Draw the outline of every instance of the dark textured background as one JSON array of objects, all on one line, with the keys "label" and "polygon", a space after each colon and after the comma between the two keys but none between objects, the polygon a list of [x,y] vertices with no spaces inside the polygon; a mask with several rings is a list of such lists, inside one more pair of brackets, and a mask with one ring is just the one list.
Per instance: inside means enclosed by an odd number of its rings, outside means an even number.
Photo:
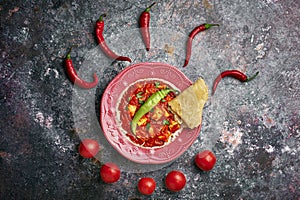
[{"label": "dark textured background", "polygon": [[[173,59],[165,50],[165,46],[154,46],[156,49],[149,53],[142,50],[129,51],[116,48],[114,50],[134,58],[134,63],[150,61],[163,61],[178,67],[193,81],[198,77],[197,69],[213,70],[208,66],[213,66],[220,71],[233,68],[241,70],[249,74],[260,71],[260,75],[255,80],[246,84],[230,79],[224,80],[218,89],[219,101],[218,114],[204,118],[204,125],[199,137],[186,153],[173,162],[154,171],[132,172],[125,166],[120,166],[123,171],[120,181],[111,185],[104,184],[99,177],[100,163],[114,156],[107,148],[99,157],[100,162],[81,158],[78,154],[77,148],[81,138],[90,134],[88,129],[76,126],[73,98],[77,93],[67,78],[63,66],[63,58],[70,46],[76,45],[72,54],[77,69],[81,67],[87,53],[97,47],[94,32],[94,24],[100,14],[107,12],[105,36],[111,43],[126,30],[137,28],[137,20],[140,13],[152,1],[141,1],[135,2],[114,0],[106,1],[12,1],[0,0],[1,26],[0,59],[0,199],[206,199],[300,199],[300,112],[300,87],[299,40],[300,8],[299,1],[267,0],[236,0],[222,1],[214,0],[192,1],[183,0],[175,1],[158,1],[152,11],[151,25],[154,35],[155,27],[164,28],[186,36],[193,27],[205,22],[214,22],[222,25],[196,37],[194,44],[200,49],[192,53],[198,54],[187,68],[181,69],[182,57]],[[85,92],[95,99],[92,109],[98,117],[99,101],[104,88],[114,76],[128,65],[118,62],[102,68],[97,72],[101,79],[97,90]],[[216,153],[218,161],[213,171],[206,173],[202,172],[195,167],[192,158],[199,151],[205,148],[211,149]],[[168,192],[163,183],[166,172],[177,168],[186,174],[188,181],[186,187],[178,193]],[[144,176],[153,176],[157,182],[156,192],[150,197],[141,196],[136,189],[138,179]],[[89,117],[88,105],[80,104],[75,107],[84,119]],[[124,40],[125,46],[130,49],[133,38],[130,36]],[[184,55],[184,50],[171,45],[180,56]],[[209,126],[210,122],[217,126]]]}]

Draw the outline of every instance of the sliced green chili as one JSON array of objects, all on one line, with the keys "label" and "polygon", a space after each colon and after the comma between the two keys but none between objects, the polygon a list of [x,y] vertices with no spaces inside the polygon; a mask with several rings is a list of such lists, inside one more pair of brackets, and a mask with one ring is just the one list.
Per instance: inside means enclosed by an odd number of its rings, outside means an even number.
[{"label": "sliced green chili", "polygon": [[142,97],[143,92],[140,92],[136,94],[137,99],[138,98],[142,98],[143,96]]},{"label": "sliced green chili", "polygon": [[146,125],[146,129],[149,130],[150,128],[150,123],[147,123]]},{"label": "sliced green chili", "polygon": [[171,123],[167,120],[163,120],[163,125],[169,125]]},{"label": "sliced green chili", "polygon": [[160,84],[160,82],[155,82],[155,86],[157,89]]}]

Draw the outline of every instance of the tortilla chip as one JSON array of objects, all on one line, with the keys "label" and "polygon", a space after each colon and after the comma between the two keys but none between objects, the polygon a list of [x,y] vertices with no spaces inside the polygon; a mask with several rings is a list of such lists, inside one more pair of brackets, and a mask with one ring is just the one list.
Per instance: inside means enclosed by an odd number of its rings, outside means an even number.
[{"label": "tortilla chip", "polygon": [[202,121],[202,111],[205,104],[208,98],[208,90],[207,86],[205,82],[202,78],[199,78],[195,83],[190,86],[178,95],[178,96],[168,103],[172,111],[181,118],[181,119],[188,127],[192,129],[200,125]]}]

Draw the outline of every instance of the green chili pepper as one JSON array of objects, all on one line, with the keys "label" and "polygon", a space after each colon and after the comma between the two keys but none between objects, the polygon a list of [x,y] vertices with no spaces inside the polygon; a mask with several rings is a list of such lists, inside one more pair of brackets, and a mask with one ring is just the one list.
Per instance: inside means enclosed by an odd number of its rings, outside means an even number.
[{"label": "green chili pepper", "polygon": [[145,102],[139,109],[135,114],[131,123],[131,129],[134,135],[136,135],[136,129],[138,121],[147,113],[159,103],[169,92],[174,91],[170,89],[164,89],[159,91],[158,91],[150,96]]},{"label": "green chili pepper", "polygon": [[158,88],[160,84],[160,82],[155,82],[155,87]]},{"label": "green chili pepper", "polygon": [[143,96],[142,97],[143,92],[140,92],[136,94],[137,99],[138,98],[142,98]]}]

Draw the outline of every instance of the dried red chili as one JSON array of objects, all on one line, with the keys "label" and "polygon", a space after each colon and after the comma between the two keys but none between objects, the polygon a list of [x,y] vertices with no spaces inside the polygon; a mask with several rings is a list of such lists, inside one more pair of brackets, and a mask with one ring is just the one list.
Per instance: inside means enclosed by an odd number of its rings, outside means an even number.
[{"label": "dried red chili", "polygon": [[107,16],[105,15],[107,14],[102,14],[99,18],[96,23],[96,26],[95,31],[98,43],[101,49],[105,54],[107,56],[112,59],[122,61],[126,61],[131,62],[131,59],[129,57],[121,56],[118,55],[111,50],[106,43],[104,38],[103,36],[104,26],[104,22],[103,17]]},{"label": "dried red chili", "polygon": [[227,77],[227,76],[232,77],[241,81],[242,82],[248,82],[254,79],[259,73],[260,72],[256,72],[256,74],[251,77],[246,77],[248,76],[243,73],[237,70],[227,70],[225,71],[224,71],[218,75],[213,84],[213,88],[212,93],[213,96],[215,92],[218,84],[221,80],[222,78]]},{"label": "dried red chili", "polygon": [[152,6],[156,4],[156,2],[155,2],[152,4],[143,11],[140,16],[139,21],[140,29],[142,37],[146,47],[146,50],[149,51],[150,49],[150,34],[149,30],[150,18],[150,10]]},{"label": "dried red chili", "polygon": [[185,62],[183,66],[184,67],[188,65],[191,55],[192,43],[193,40],[196,35],[201,32],[208,29],[213,26],[220,26],[217,24],[204,24],[200,25],[196,27],[190,32],[189,37],[186,44],[186,55]]},{"label": "dried red chili", "polygon": [[71,58],[70,53],[71,55],[71,48],[67,55],[65,59],[65,65],[67,74],[71,82],[76,85],[84,89],[89,89],[94,87],[97,86],[98,82],[98,77],[95,72],[93,76],[94,78],[93,82],[87,82],[79,78],[75,69],[74,68]]}]

